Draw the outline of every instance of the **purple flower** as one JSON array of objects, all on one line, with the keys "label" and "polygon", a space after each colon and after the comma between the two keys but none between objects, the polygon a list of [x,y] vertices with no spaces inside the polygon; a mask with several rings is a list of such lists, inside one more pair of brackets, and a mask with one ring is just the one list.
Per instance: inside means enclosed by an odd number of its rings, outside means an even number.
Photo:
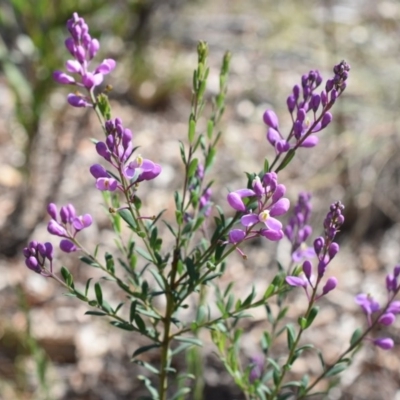
[{"label": "purple flower", "polygon": [[394,341],[390,338],[378,338],[374,340],[373,339],[373,344],[378,347],[379,347],[384,350],[389,350],[393,348],[394,346]]},{"label": "purple flower", "polygon": [[298,201],[294,208],[293,213],[287,225],[284,230],[285,236],[289,239],[292,244],[291,252],[293,261],[296,262],[300,262],[304,259],[315,257],[315,252],[313,248],[307,246],[306,241],[312,233],[312,228],[308,223],[311,212],[311,194],[307,193],[299,193]]},{"label": "purple flower", "polygon": [[246,211],[246,208],[242,200],[242,198],[250,197],[255,195],[254,191],[250,189],[240,189],[235,191],[228,194],[227,198],[229,205],[237,211]]},{"label": "purple flower", "polygon": [[69,240],[65,239],[62,239],[60,243],[60,249],[65,252],[68,253],[74,252],[78,250],[77,249],[76,245]]},{"label": "purple flower", "polygon": [[229,232],[229,242],[233,244],[236,244],[244,240],[246,234],[243,230],[239,229],[234,229]]},{"label": "purple flower", "polygon": [[326,282],[326,283],[323,288],[322,293],[322,295],[325,295],[336,288],[338,282],[336,278],[334,277],[330,277]]},{"label": "purple flower", "polygon": [[305,277],[301,276],[287,276],[285,279],[287,283],[291,286],[297,287],[301,287],[305,288],[307,287],[309,283],[307,279]]},{"label": "purple flower", "polygon": [[[50,203],[47,208],[49,214],[52,218],[49,222],[47,228],[49,233],[53,235],[65,238],[60,243],[60,248],[66,252],[76,251],[77,248],[73,241],[77,233],[91,225],[93,220],[90,214],[85,214],[77,217],[74,206],[71,204],[61,207],[58,217],[57,212],[57,208],[54,203]],[[51,261],[53,257],[52,252],[52,246],[49,244],[44,244],[44,247],[41,247],[41,252]],[[96,167],[94,170],[98,170]]]},{"label": "purple flower", "polygon": [[257,380],[261,378],[264,372],[265,362],[265,357],[261,355],[257,355],[252,357],[251,356],[250,362],[251,360],[251,367],[249,375],[249,379],[250,383],[252,383]]},{"label": "purple flower", "polygon": [[[50,242],[42,243],[31,241],[27,247],[23,249],[23,254],[25,258],[25,263],[28,268],[33,271],[47,277],[51,276],[52,270],[53,251],[53,247]],[[49,268],[50,274],[45,270],[46,259],[49,263]]]},{"label": "purple flower", "polygon": [[155,164],[151,161],[147,159],[143,159],[140,154],[138,155],[135,160],[131,162],[125,167],[124,171],[124,175],[129,179],[134,180],[136,181],[141,173],[146,172],[151,172],[155,169]]},{"label": "purple flower", "polygon": [[383,325],[387,326],[392,325],[395,320],[395,316],[393,313],[387,312],[386,313],[380,316],[378,322]]},{"label": "purple flower", "polygon": [[118,182],[113,178],[108,178],[102,177],[104,178],[98,178],[96,181],[96,188],[101,191],[109,191],[111,192],[115,191],[118,187]]},{"label": "purple flower", "polygon": [[135,183],[139,183],[143,181],[147,181],[151,180],[155,178],[162,172],[162,168],[160,165],[153,163],[154,167],[150,170],[146,170],[140,173],[138,178]]},{"label": "purple flower", "polygon": [[366,315],[370,315],[375,312],[380,310],[380,306],[378,302],[374,300],[372,296],[368,294],[360,294],[355,297],[355,302],[359,305],[360,305]]}]

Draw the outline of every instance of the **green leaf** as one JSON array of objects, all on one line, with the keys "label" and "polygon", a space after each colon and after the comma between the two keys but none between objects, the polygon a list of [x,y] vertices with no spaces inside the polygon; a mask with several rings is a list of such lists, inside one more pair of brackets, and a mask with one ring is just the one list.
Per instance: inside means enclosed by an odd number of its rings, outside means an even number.
[{"label": "green leaf", "polygon": [[139,254],[148,261],[153,262],[153,260],[151,256],[148,252],[141,248],[137,246],[136,245],[136,250],[138,254]]},{"label": "green leaf", "polygon": [[319,307],[313,307],[310,311],[309,316],[308,314],[306,327],[307,328],[311,325],[318,313],[319,309]]},{"label": "green leaf", "polygon": [[159,348],[161,344],[155,343],[149,345],[143,346],[139,348],[132,354],[132,358],[137,357],[137,356],[146,352],[150,350],[155,348]]},{"label": "green leaf", "polygon": [[270,284],[266,290],[264,294],[263,298],[266,300],[271,297],[274,293],[275,289],[275,285],[271,284]]},{"label": "green leaf", "polygon": [[112,254],[106,252],[105,256],[106,266],[107,271],[108,271],[112,274],[116,273],[115,272],[115,268],[114,261]]},{"label": "green leaf", "polygon": [[287,333],[287,337],[288,349],[291,350],[295,341],[296,337],[296,333],[294,328],[292,324],[287,324],[286,327]]},{"label": "green leaf", "polygon": [[205,169],[208,170],[210,169],[213,164],[216,153],[216,148],[212,147],[209,151],[206,158],[205,163]]},{"label": "green leaf", "polygon": [[160,288],[164,291],[165,291],[165,282],[162,276],[154,269],[149,269],[150,273],[152,274]]},{"label": "green leaf", "polygon": [[191,389],[187,387],[183,387],[179,389],[171,399],[172,400],[176,400],[180,398],[180,397],[185,395],[191,392]]},{"label": "green leaf", "polygon": [[140,316],[141,315],[136,314],[134,317],[135,322],[140,332],[146,332],[146,326],[143,320]]},{"label": "green leaf", "polygon": [[353,333],[351,338],[350,341],[351,346],[352,346],[359,340],[362,335],[363,332],[361,328],[357,328]]},{"label": "green leaf", "polygon": [[121,217],[128,225],[133,231],[136,231],[138,228],[137,222],[135,220],[129,210],[125,209],[124,209],[116,211],[118,212],[118,213]]},{"label": "green leaf", "polygon": [[88,294],[89,289],[90,285],[90,283],[93,278],[89,278],[86,283],[85,290],[85,296],[89,295]]},{"label": "green leaf", "polygon": [[94,286],[95,292],[97,303],[101,306],[103,305],[103,301],[102,290],[100,285],[97,281]]},{"label": "green leaf", "polygon": [[135,195],[133,199],[133,203],[136,209],[139,210],[140,210],[142,206],[142,202],[140,198],[136,195]]},{"label": "green leaf", "polygon": [[294,149],[290,149],[286,155],[283,161],[275,171],[277,173],[285,168],[291,161],[295,155],[295,151]]},{"label": "green leaf", "polygon": [[131,304],[131,306],[129,310],[129,322],[132,323],[135,318],[136,310],[137,301],[135,300],[133,300]]},{"label": "green leaf", "polygon": [[325,374],[325,377],[330,377],[338,374],[345,370],[348,366],[348,362],[340,362],[337,364]]},{"label": "green leaf", "polygon": [[186,164],[186,160],[184,144],[180,141],[179,140],[179,145],[181,157],[183,163]]},{"label": "green leaf", "polygon": [[71,274],[66,267],[62,266],[61,271],[60,271],[63,278],[65,282],[69,287],[73,287],[73,278]]},{"label": "green leaf", "polygon": [[181,342],[186,343],[187,343],[201,347],[203,346],[203,345],[202,341],[197,338],[191,337],[175,336],[174,339]]},{"label": "green leaf", "polygon": [[264,162],[264,166],[263,170],[264,174],[269,172],[269,163],[267,158],[265,158]]},{"label": "green leaf", "polygon": [[193,141],[195,136],[196,130],[196,123],[195,118],[193,114],[191,114],[189,120],[188,138],[190,145]]},{"label": "green leaf", "polygon": [[212,120],[208,120],[207,127],[207,135],[208,139],[211,139],[212,137],[213,132],[214,128],[214,122]]},{"label": "green leaf", "polygon": [[195,173],[197,169],[198,163],[198,159],[196,158],[194,158],[190,163],[188,170],[188,176],[189,180]]},{"label": "green leaf", "polygon": [[86,310],[85,315],[101,316],[106,316],[107,314],[107,313],[99,311],[87,311]]},{"label": "green leaf", "polygon": [[128,331],[135,331],[134,326],[126,322],[116,321],[111,321],[110,324],[118,328]]}]

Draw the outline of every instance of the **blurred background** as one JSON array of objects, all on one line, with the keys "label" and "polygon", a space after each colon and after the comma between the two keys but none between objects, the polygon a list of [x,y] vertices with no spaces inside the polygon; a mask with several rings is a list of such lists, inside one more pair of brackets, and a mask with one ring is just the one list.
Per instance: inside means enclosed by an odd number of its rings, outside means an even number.
[{"label": "blurred background", "polygon": [[[63,294],[59,286],[25,269],[21,250],[29,239],[49,240],[46,230],[46,205],[50,200],[62,205],[72,201],[80,214],[90,211],[98,223],[85,234],[88,247],[99,243],[115,246],[92,178],[86,171],[99,159],[89,138],[101,138],[102,132],[91,110],[74,109],[66,104],[68,89],[55,84],[50,74],[62,68],[69,55],[62,44],[67,36],[65,24],[75,10],[88,21],[92,37],[97,37],[102,45],[96,60],[111,57],[117,59],[117,68],[105,81],[114,87],[110,95],[113,111],[134,133],[135,145],[141,146],[142,154],[163,165],[163,174],[139,194],[147,210],[168,209],[166,217],[173,217],[172,190],[178,188],[181,169],[177,140],[186,138],[191,95],[192,72],[197,62],[196,47],[198,40],[206,40],[210,46],[208,96],[217,93],[220,64],[224,51],[231,50],[232,58],[226,110],[221,126],[223,133],[213,177],[215,181],[213,201],[225,205],[225,193],[245,185],[244,171],[259,172],[265,157],[273,158],[273,152],[266,140],[262,113],[272,107],[279,116],[283,132],[290,122],[285,99],[302,74],[317,68],[325,79],[332,77],[332,67],[344,58],[352,67],[347,89],[333,109],[334,122],[322,133],[318,147],[300,150],[289,167],[280,174],[280,181],[287,186],[290,199],[295,202],[300,191],[312,192],[316,235],[330,204],[339,199],[346,205],[346,224],[340,236],[341,251],[331,268],[341,285],[329,295],[315,329],[307,340],[324,345],[327,360],[331,360],[345,348],[353,330],[365,322],[353,300],[355,293],[370,292],[384,300],[384,277],[400,259],[400,162],[399,149],[400,67],[400,5],[399,1],[363,0],[342,1],[252,0],[113,0],[7,0],[0,3],[0,277],[0,399],[39,399],[119,400],[137,398],[142,392],[135,377],[139,368],[128,361],[143,339],[115,332],[106,323],[84,315],[86,308]],[[389,330],[397,346],[390,353],[366,346],[329,399],[400,399],[400,325],[398,321]],[[272,273],[270,262],[275,256],[285,262],[288,248],[282,240],[278,247],[259,241],[246,248],[250,261],[233,258],[225,282],[235,278],[237,295],[248,293],[255,278],[266,285]],[[209,342],[204,348],[204,399],[242,399],[229,376],[224,373]],[[260,350],[261,331],[268,327],[263,310],[249,323],[243,343],[243,360]],[[295,363],[292,376],[318,375],[318,363],[311,355]],[[97,274],[68,257],[62,260],[80,281]],[[299,292],[289,317],[295,317],[304,309],[304,296]],[[110,290],[109,297],[119,296]]]}]

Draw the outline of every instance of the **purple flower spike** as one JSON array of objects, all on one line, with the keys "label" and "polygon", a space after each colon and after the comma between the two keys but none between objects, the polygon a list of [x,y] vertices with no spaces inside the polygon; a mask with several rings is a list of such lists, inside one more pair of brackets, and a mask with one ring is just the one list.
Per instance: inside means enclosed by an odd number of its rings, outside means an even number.
[{"label": "purple flower spike", "polygon": [[[66,74],[61,71],[55,71],[53,74],[54,79],[59,83],[64,84],[74,84],[78,86],[83,87],[90,91],[95,87],[101,84],[103,80],[103,76],[109,73],[114,69],[116,64],[113,59],[105,59],[93,72],[89,68],[91,61],[98,51],[100,46],[97,39],[92,39],[89,33],[89,29],[83,18],[79,17],[77,13],[74,13],[72,18],[67,23],[67,28],[71,35],[65,42],[66,47],[74,59],[66,61],[66,70],[70,73],[80,76],[77,80],[73,77]],[[86,107],[92,105],[90,101],[84,99],[79,95],[70,94],[68,97],[68,103],[75,107]]]},{"label": "purple flower spike", "polygon": [[373,344],[378,347],[379,347],[384,350],[389,350],[393,348],[394,347],[394,343],[392,339],[390,338],[378,338],[374,340],[373,339]]},{"label": "purple flower spike", "polygon": [[338,282],[336,278],[334,277],[330,277],[327,281],[323,288],[322,295],[325,295],[336,288]]}]

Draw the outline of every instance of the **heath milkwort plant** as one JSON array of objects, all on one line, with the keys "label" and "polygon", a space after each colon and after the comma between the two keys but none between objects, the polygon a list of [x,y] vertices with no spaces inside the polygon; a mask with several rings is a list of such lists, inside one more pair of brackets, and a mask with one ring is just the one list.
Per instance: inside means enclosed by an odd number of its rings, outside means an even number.
[{"label": "heath milkwort plant", "polygon": [[[344,206],[338,201],[331,205],[324,221],[323,234],[314,239],[313,246],[306,245],[311,236],[311,194],[301,193],[286,226],[285,217],[290,207],[285,185],[278,180],[278,173],[287,166],[300,148],[311,148],[317,145],[320,132],[332,122],[332,107],[346,88],[350,67],[344,60],[333,67],[333,75],[321,89],[323,78],[317,70],[302,76],[300,85],[295,85],[287,100],[287,106],[292,124],[286,136],[280,128],[278,118],[273,110],[266,110],[263,119],[267,127],[266,139],[272,145],[275,155],[271,163],[265,160],[259,173],[247,173],[249,183],[227,194],[227,204],[234,212],[233,217],[226,217],[221,206],[214,205],[212,182],[207,179],[216,155],[221,132],[215,129],[224,112],[230,59],[230,52],[224,55],[219,77],[220,88],[212,103],[205,130],[198,127],[200,117],[204,118],[205,93],[208,74],[208,44],[200,42],[197,49],[198,63],[193,75],[193,84],[187,143],[179,146],[183,169],[182,189],[174,193],[175,207],[175,221],[163,220],[163,211],[149,215],[141,215],[140,189],[162,172],[162,166],[139,153],[133,142],[133,133],[119,117],[112,116],[107,94],[100,89],[105,76],[114,70],[117,61],[108,58],[93,67],[94,59],[100,48],[98,40],[91,37],[85,20],[75,13],[66,25],[71,36],[64,43],[72,58],[65,63],[65,71],[54,71],[54,80],[73,89],[66,99],[71,106],[91,109],[96,113],[105,139],[93,141],[101,162],[90,166],[94,186],[102,193],[116,236],[119,254],[111,254],[105,249],[104,259],[98,255],[100,246],[88,251],[78,240],[80,232],[92,224],[92,217],[84,211],[79,216],[71,203],[58,209],[54,203],[48,204],[48,233],[61,238],[60,249],[68,253],[77,253],[82,262],[105,272],[108,282],[123,292],[126,301],[117,305],[108,304],[103,294],[102,283],[88,280],[82,289],[76,286],[72,274],[64,267],[58,270],[52,244],[33,241],[23,250],[26,265],[30,270],[59,282],[68,292],[91,307],[87,314],[99,317],[108,317],[112,326],[145,337],[149,343],[133,352],[132,360],[144,368],[145,374],[137,376],[149,390],[148,400],[184,399],[202,378],[195,367],[200,359],[179,371],[172,367],[172,358],[194,346],[202,346],[197,333],[202,329],[208,329],[220,359],[247,399],[269,400],[306,397],[313,394],[319,382],[344,370],[363,341],[368,341],[383,349],[393,348],[392,338],[373,336],[373,328],[378,325],[389,326],[400,312],[400,302],[394,299],[400,289],[398,282],[400,267],[396,267],[386,280],[388,301],[382,308],[370,294],[359,294],[356,299],[367,317],[368,327],[355,331],[348,347],[337,359],[327,363],[323,357],[323,350],[301,341],[303,332],[311,327],[319,311],[320,299],[336,288],[339,283],[336,277],[326,278],[326,271],[339,250],[336,238],[344,221]],[[278,262],[278,271],[263,293],[257,294],[254,287],[245,299],[235,298],[232,281],[223,291],[217,282],[228,268],[227,259],[235,250],[245,258],[242,245],[247,241],[257,238],[278,242],[285,237],[291,242],[291,263],[286,269]],[[261,351],[246,362],[241,353],[242,319],[247,317],[246,311],[256,307],[264,307],[270,327],[260,338]],[[293,364],[305,350],[318,352],[321,360],[321,372],[312,383],[306,374],[297,381],[286,377]],[[287,300],[289,292],[299,287],[305,291],[305,310],[296,323],[284,321],[289,306]],[[286,333],[288,349],[282,354],[274,354],[274,343],[279,336]],[[141,355],[148,351],[159,351],[160,363],[151,366]],[[173,240],[173,245],[167,249],[158,230],[165,225]],[[181,318],[181,311],[190,305],[195,304],[190,321]],[[127,239],[121,230],[124,223],[132,234]],[[270,305],[275,300],[280,310],[276,315]],[[213,296],[207,297],[206,287],[213,289]],[[209,304],[213,300],[218,312]]]}]

